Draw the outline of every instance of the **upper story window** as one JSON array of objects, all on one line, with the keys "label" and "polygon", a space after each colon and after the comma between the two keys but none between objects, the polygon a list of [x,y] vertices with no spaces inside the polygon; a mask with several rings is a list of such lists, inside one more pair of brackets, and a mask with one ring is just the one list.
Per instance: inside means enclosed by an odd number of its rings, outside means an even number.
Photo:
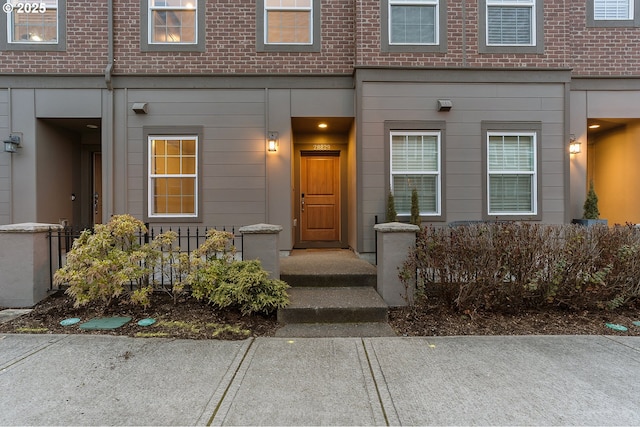
[{"label": "upper story window", "polygon": [[149,43],[176,44],[192,44],[197,43],[197,6],[194,0],[149,0]]},{"label": "upper story window", "polygon": [[479,49],[481,53],[543,53],[543,0],[479,0],[479,21],[480,32]]},{"label": "upper story window", "polygon": [[265,43],[270,44],[313,44],[313,39],[312,28],[313,16],[312,0],[265,0]]},{"label": "upper story window", "polygon": [[437,44],[439,35],[438,30],[438,0],[389,0],[389,44]]},{"label": "upper story window", "polygon": [[411,215],[411,200],[413,188],[417,190],[419,198],[420,215],[440,215],[441,209],[441,133],[432,131],[392,131],[390,137],[391,153],[390,170],[391,174],[390,181],[398,215]]},{"label": "upper story window", "polygon": [[632,0],[594,0],[594,20],[627,20],[632,19],[633,15],[634,3]]},{"label": "upper story window", "polygon": [[520,45],[529,46],[534,44],[535,36],[535,15],[534,10],[535,4],[535,0],[487,0],[487,45]]},{"label": "upper story window", "polygon": [[16,0],[7,0],[3,7],[6,17],[3,21],[0,30],[0,49],[5,50],[65,50],[65,45],[65,0],[41,0],[37,2],[28,2]]},{"label": "upper story window", "polygon": [[446,52],[447,48],[446,39],[447,33],[446,0],[381,0],[381,50],[387,52]]},{"label": "upper story window", "polygon": [[204,36],[205,18],[204,8],[207,0],[143,0],[141,6],[141,51],[204,51]]},{"label": "upper story window", "polygon": [[639,12],[640,4],[640,0],[587,0],[587,26],[596,27],[636,27],[640,26],[640,16]]},{"label": "upper story window", "polygon": [[257,51],[293,51],[304,52],[320,50],[320,0],[257,0]]}]

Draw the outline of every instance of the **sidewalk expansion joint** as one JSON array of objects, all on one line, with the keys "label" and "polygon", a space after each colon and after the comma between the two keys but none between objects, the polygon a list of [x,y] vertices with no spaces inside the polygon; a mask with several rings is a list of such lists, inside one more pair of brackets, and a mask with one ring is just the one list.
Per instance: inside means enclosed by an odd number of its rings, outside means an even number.
[{"label": "sidewalk expansion joint", "polygon": [[371,376],[376,392],[379,403],[384,417],[385,423],[387,426],[391,426],[387,413],[380,391],[379,387],[374,370],[372,364],[371,360],[364,338],[361,338],[361,343],[367,362]]}]

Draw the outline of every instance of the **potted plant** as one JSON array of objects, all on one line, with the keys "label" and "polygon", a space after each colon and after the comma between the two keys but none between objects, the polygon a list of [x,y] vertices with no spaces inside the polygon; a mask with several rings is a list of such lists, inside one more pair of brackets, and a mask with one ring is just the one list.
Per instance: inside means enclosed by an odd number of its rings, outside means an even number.
[{"label": "potted plant", "polygon": [[572,223],[581,225],[590,226],[597,224],[602,224],[607,225],[607,219],[599,219],[598,198],[596,193],[594,189],[593,181],[591,181],[590,184],[586,199],[583,206],[583,217],[580,219],[574,219]]}]

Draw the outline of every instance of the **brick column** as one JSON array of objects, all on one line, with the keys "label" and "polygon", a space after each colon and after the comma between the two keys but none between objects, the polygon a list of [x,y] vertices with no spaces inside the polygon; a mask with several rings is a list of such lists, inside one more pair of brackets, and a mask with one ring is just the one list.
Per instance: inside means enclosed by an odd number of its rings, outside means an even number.
[{"label": "brick column", "polygon": [[50,228],[57,230],[62,226],[55,224],[22,223],[0,226],[0,306],[13,308],[20,307],[32,307],[47,296],[50,283],[49,258],[49,243],[47,236]]},{"label": "brick column", "polygon": [[260,260],[264,269],[269,272],[269,277],[275,279],[280,279],[279,242],[279,233],[283,230],[283,226],[267,224],[256,224],[239,228],[239,232],[243,235],[242,252],[242,259],[249,260],[255,259]]},{"label": "brick column", "polygon": [[410,284],[408,288],[400,281],[399,270],[408,257],[409,253],[415,246],[416,234],[420,229],[417,225],[394,222],[378,224],[374,226],[377,236],[377,290],[387,304],[392,307],[403,306],[413,303],[415,294],[415,284]]}]

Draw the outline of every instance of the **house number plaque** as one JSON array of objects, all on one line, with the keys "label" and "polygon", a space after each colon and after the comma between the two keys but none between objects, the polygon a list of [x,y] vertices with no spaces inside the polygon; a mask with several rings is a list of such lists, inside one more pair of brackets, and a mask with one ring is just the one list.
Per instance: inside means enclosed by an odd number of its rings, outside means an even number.
[{"label": "house number plaque", "polygon": [[331,150],[331,145],[329,144],[314,144],[313,146],[313,150],[318,151],[324,151]]}]

